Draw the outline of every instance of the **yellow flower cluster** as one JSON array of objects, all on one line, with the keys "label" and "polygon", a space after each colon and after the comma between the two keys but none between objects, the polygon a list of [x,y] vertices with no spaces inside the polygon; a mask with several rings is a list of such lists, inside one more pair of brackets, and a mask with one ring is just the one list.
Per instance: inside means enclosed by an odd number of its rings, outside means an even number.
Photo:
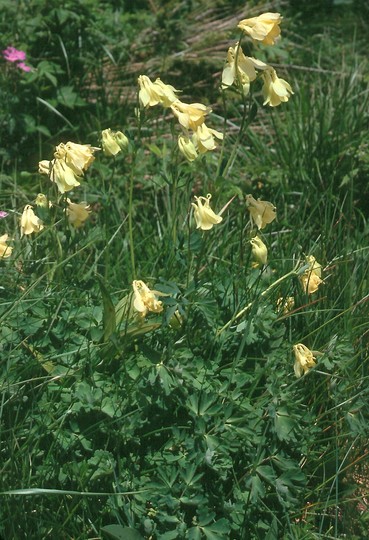
[{"label": "yellow flower cluster", "polygon": [[216,145],[215,139],[223,140],[223,134],[214,129],[208,127],[205,123],[206,116],[211,112],[212,109],[201,103],[194,103],[188,104],[178,99],[177,95],[178,91],[173,86],[165,84],[160,79],[156,79],[154,83],[145,75],[138,76],[139,92],[139,99],[141,106],[145,108],[157,105],[159,104],[166,108],[170,108],[175,117],[177,118],[183,132],[178,138],[178,148],[188,161],[194,161],[199,155],[215,149]]},{"label": "yellow flower cluster", "polygon": [[[238,41],[234,47],[230,47],[227,54],[227,61],[222,73],[222,88],[225,89],[233,85],[242,90],[244,97],[250,92],[250,83],[257,78],[257,71],[260,72],[263,83],[262,91],[264,99],[264,105],[275,107],[288,100],[293,91],[289,83],[283,79],[279,78],[274,68],[256,58],[245,56],[245,55]],[[255,41],[268,45],[274,45],[280,36],[280,25],[282,18],[279,13],[265,13],[260,16],[240,21],[238,25],[242,32],[250,37]]]}]

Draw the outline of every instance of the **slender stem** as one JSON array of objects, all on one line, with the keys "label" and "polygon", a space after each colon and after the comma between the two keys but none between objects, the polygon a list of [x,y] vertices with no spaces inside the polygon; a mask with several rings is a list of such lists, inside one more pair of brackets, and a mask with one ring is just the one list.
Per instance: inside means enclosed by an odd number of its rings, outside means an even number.
[{"label": "slender stem", "polygon": [[133,279],[136,279],[135,254],[134,250],[133,227],[132,211],[133,207],[133,193],[134,175],[133,170],[134,172],[134,168],[132,165],[130,177],[129,192],[129,200],[128,219],[129,241],[130,253],[131,265],[132,275]]},{"label": "slender stem", "polygon": [[[282,282],[292,276],[298,276],[297,265],[293,270],[281,277],[271,284],[268,288],[261,292],[261,293],[256,300],[267,295],[269,292]],[[236,314],[222,327],[217,331],[217,336],[218,336],[238,319],[248,311],[253,305],[255,300],[248,304],[241,310]]]}]

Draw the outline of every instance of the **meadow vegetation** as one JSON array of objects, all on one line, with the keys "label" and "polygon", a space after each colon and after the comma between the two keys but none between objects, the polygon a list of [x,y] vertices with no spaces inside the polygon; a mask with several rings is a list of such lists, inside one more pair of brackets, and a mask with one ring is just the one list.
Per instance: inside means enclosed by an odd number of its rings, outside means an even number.
[{"label": "meadow vegetation", "polygon": [[0,2],[1,53],[0,64],[0,351],[0,535],[5,539],[225,540],[364,539],[368,537],[369,331],[369,221],[368,62],[367,55],[368,9],[365,1],[267,2],[228,0],[124,2],[85,0]]}]

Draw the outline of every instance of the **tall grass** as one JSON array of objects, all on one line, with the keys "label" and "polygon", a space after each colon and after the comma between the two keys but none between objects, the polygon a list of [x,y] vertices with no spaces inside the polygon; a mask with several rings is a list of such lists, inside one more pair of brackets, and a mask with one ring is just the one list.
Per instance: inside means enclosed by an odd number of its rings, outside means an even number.
[{"label": "tall grass", "polygon": [[[366,140],[368,95],[359,54],[353,50],[343,64],[336,61],[336,69],[296,70],[286,67],[284,77],[290,81],[296,94],[275,110],[261,108],[257,86],[248,103],[228,94],[218,95],[210,121],[213,127],[228,129],[223,148],[190,163],[183,160],[175,144],[178,128],[166,110],[152,108],[138,113],[135,99],[126,101],[122,112],[97,92],[93,115],[91,103],[80,109],[74,125],[85,136],[80,142],[98,145],[101,129],[123,128],[130,139],[129,148],[114,159],[99,154],[80,188],[71,192],[71,199],[90,203],[92,211],[89,221],[79,230],[70,226],[63,211],[66,203],[46,177],[10,168],[7,156],[1,178],[1,207],[9,212],[3,227],[14,240],[12,256],[1,261],[0,326],[2,353],[0,423],[0,531],[4,538],[86,538],[228,539],[365,538],[367,534],[368,338],[368,249],[367,196],[368,149]],[[248,193],[276,204],[278,218],[259,233],[269,250],[268,265],[255,267],[249,241],[254,234],[244,200]],[[40,190],[55,204],[45,212],[45,229],[32,236],[19,237],[19,218],[24,205],[31,203]],[[162,295],[163,313],[150,313],[143,321],[132,316],[132,280],[143,280]],[[191,204],[195,197],[209,193],[216,213],[228,204],[221,223],[208,231],[196,230]],[[323,282],[316,294],[306,295],[298,277],[306,270],[305,255],[313,255],[323,266]],[[303,342],[315,355],[317,365],[301,378],[295,378],[292,345]],[[42,159],[50,159],[55,133],[40,147]],[[194,89],[193,100],[207,99],[206,81]],[[191,100],[191,85],[186,73],[182,73],[187,98]],[[252,122],[246,131],[238,132],[247,111]],[[285,311],[283,302],[293,296],[294,306]],[[96,74],[103,74],[103,59],[96,62]],[[94,11],[95,29],[105,26]],[[327,35],[325,45],[334,51],[334,40]],[[126,17],[133,29],[136,21],[131,14]],[[209,95],[216,95],[215,85],[211,81]]]}]

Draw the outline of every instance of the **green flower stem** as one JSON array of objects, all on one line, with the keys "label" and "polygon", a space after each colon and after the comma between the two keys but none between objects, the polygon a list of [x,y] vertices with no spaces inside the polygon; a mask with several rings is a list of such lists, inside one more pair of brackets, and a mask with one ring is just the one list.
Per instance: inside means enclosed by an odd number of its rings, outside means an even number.
[{"label": "green flower stem", "polygon": [[[294,269],[278,279],[274,282],[266,289],[260,294],[257,300],[261,297],[265,296],[272,290],[281,283],[292,276],[298,276],[298,272],[299,264],[294,267]],[[248,311],[253,305],[255,300],[248,304],[241,310],[236,314],[222,327],[217,331],[216,335],[219,336],[222,332],[228,328],[238,319]]]},{"label": "green flower stem", "polygon": [[[133,194],[134,172],[134,168],[132,165],[130,177],[129,192],[129,201],[128,220],[129,240],[130,254],[132,274],[133,279],[136,278],[135,259],[133,232],[132,208],[133,206]],[[133,163],[135,160],[133,158]]]}]

